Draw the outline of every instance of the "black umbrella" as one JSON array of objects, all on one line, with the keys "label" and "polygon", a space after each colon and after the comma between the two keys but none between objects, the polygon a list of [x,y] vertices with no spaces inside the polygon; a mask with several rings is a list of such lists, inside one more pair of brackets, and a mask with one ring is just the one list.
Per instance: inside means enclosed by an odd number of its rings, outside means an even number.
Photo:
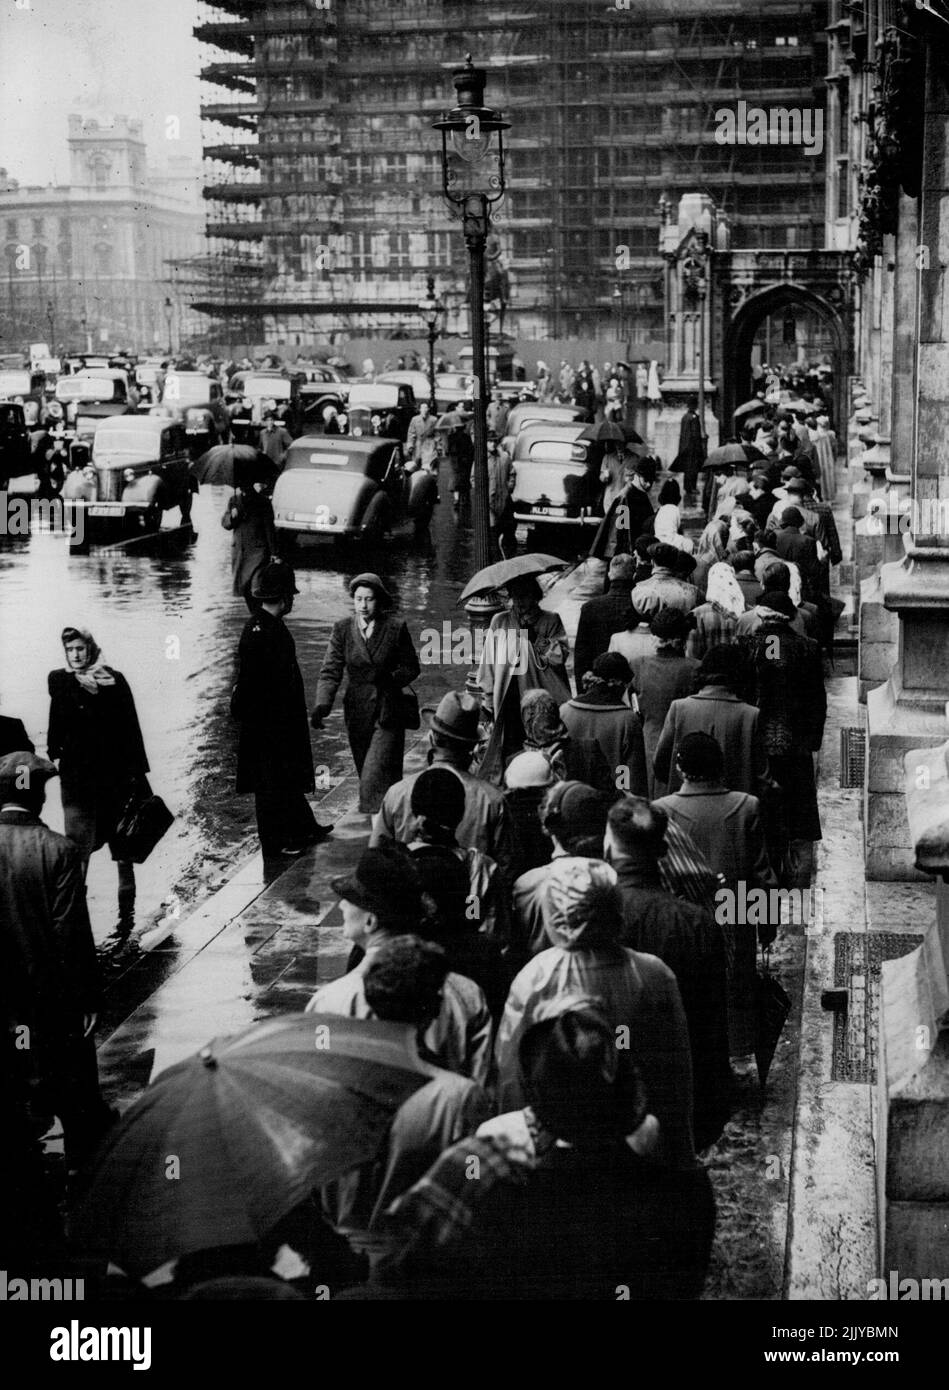
[{"label": "black umbrella", "polygon": [[252,445],[240,444],[214,445],[190,465],[190,473],[200,483],[212,485],[221,484],[233,487],[249,485],[255,482],[273,483],[279,470],[268,456]]},{"label": "black umbrella", "polygon": [[599,443],[613,442],[643,444],[642,437],[631,427],[621,425],[615,421],[605,419],[597,423],[588,425],[578,437],[581,440]]}]

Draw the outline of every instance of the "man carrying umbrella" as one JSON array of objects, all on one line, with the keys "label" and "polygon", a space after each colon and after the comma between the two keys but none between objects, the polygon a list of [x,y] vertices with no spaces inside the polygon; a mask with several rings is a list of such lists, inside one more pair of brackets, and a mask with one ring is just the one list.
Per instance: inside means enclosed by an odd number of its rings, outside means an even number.
[{"label": "man carrying umbrella", "polygon": [[263,856],[295,856],[332,833],[332,827],[317,823],[305,795],[315,787],[305,694],[293,639],[282,619],[292,610],[296,588],[292,568],[281,561],[272,561],[260,572],[255,596],[260,606],[248,621],[240,639],[237,680],[231,696],[231,714],[240,724],[236,792],[254,792],[258,828]]}]

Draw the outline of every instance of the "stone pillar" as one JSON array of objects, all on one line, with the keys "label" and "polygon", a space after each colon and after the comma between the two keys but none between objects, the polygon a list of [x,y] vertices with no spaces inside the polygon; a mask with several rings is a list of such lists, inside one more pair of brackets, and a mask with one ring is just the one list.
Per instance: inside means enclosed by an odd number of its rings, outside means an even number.
[{"label": "stone pillar", "polygon": [[894,345],[893,341],[895,312],[895,236],[887,235],[884,239],[880,288],[881,296],[880,313],[879,375],[874,388],[874,397],[878,403],[881,433],[890,436],[891,429],[892,378]]},{"label": "stone pillar", "polygon": [[911,471],[915,409],[915,328],[917,308],[917,285],[916,250],[918,242],[918,212],[916,200],[901,192],[898,211],[893,294],[893,336],[891,384],[891,425],[892,457],[895,468],[901,473]]},{"label": "stone pillar", "polygon": [[888,1286],[891,1270],[900,1278],[941,1279],[949,1273],[949,775],[947,742],[937,748],[913,748],[905,758],[905,779],[908,820],[917,868],[939,876],[935,926],[930,926],[922,944],[909,955],[882,965],[877,1090],[877,1177],[880,1248],[879,1276]]},{"label": "stone pillar", "polygon": [[[919,242],[925,254],[914,257],[918,301],[911,350],[917,354],[911,496],[912,531],[903,536],[905,559],[881,567],[883,604],[900,616],[898,663],[887,683],[868,694],[868,758],[865,782],[865,826],[867,873],[869,879],[911,879],[918,876],[902,792],[901,762],[908,750],[938,744],[944,737],[943,711],[949,684],[949,460],[945,447],[949,432],[949,68],[941,49],[933,41],[927,44]],[[896,371],[907,371],[906,361],[894,358]]]}]

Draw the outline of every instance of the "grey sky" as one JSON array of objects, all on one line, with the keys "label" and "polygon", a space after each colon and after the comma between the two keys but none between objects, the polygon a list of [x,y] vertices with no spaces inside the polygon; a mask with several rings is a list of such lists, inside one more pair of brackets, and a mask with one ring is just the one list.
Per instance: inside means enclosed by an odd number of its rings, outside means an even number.
[{"label": "grey sky", "polygon": [[[143,118],[150,162],[160,165],[169,155],[186,154],[200,159],[199,92],[199,46],[191,31],[196,20],[197,0],[19,0],[30,8],[18,8],[15,0],[0,0],[0,166],[25,185],[68,181],[67,116],[72,111],[101,116],[120,114]],[[180,117],[180,140],[166,139],[166,116]]]}]

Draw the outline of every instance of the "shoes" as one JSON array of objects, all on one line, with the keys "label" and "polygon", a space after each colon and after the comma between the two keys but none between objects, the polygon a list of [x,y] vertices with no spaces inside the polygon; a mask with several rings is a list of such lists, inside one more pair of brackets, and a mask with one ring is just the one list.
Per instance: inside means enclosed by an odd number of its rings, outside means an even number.
[{"label": "shoes", "polygon": [[297,845],[281,848],[278,852],[279,857],[297,857],[305,853],[307,845]]},{"label": "shoes", "polygon": [[330,825],[326,825],[316,822],[314,826],[314,830],[309,840],[309,843],[316,844],[321,842],[330,837],[333,833],[334,826]]}]

